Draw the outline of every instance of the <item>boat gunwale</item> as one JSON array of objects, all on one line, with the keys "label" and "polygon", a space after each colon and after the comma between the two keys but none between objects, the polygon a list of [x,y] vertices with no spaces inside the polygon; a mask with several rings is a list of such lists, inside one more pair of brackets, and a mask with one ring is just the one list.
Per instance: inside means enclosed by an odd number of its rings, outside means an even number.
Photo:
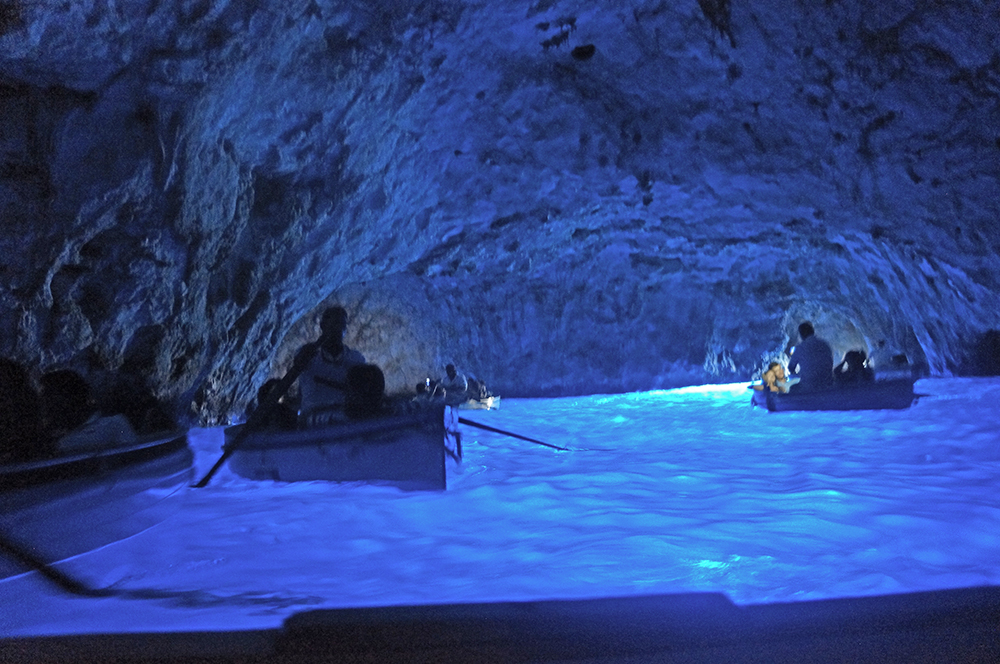
[{"label": "boat gunwale", "polygon": [[[919,396],[914,392],[915,378],[889,378],[860,384],[838,385],[825,389],[799,393],[780,393],[769,391],[765,393],[766,407],[769,412],[843,412],[867,410],[904,410],[912,406]],[[834,399],[845,396],[849,399],[856,399],[867,393],[876,398],[880,395],[884,395],[886,390],[894,390],[907,387],[910,394],[893,394],[893,403],[889,405],[882,403],[869,406],[840,407],[840,405],[822,404],[817,408],[817,399],[829,398]],[[755,405],[760,405],[757,395],[753,395],[750,402]]]},{"label": "boat gunwale", "polygon": [[[374,440],[357,440],[361,436],[412,429],[414,425],[427,427],[435,432],[445,430],[443,412],[437,407],[422,411],[365,420],[357,420],[314,427],[308,427],[293,429],[264,429],[248,433],[233,453],[248,451],[264,451],[332,444],[376,445],[382,441]],[[228,440],[223,447],[224,451],[230,449],[230,444]],[[229,427],[235,433],[236,427]]]},{"label": "boat gunwale", "polygon": [[122,447],[110,448],[78,453],[46,459],[0,465],[0,493],[4,493],[54,482],[81,479],[155,460],[183,450],[188,446],[186,433],[174,431],[166,435],[162,433],[148,435],[138,443]]}]

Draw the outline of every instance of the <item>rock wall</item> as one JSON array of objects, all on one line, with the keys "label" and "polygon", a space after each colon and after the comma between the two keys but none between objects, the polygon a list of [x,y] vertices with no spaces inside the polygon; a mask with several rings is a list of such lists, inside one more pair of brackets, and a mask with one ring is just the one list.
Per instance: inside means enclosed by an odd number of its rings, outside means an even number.
[{"label": "rock wall", "polygon": [[1000,36],[1000,8],[993,3],[652,0],[631,2],[548,0],[513,2],[306,0],[252,3],[223,0],[76,2],[0,1],[0,222],[3,226],[0,348],[39,369],[72,365],[92,377],[123,370],[140,374],[180,410],[210,423],[239,410],[266,376],[283,371],[292,348],[312,334],[316,311],[332,301],[347,303],[355,321],[348,340],[385,368],[391,390],[404,390],[451,360],[510,396],[605,392],[746,379],[768,358],[788,347],[799,319],[809,317],[839,352],[864,346],[878,363],[901,352],[936,376],[968,368],[974,339],[1000,324]]}]

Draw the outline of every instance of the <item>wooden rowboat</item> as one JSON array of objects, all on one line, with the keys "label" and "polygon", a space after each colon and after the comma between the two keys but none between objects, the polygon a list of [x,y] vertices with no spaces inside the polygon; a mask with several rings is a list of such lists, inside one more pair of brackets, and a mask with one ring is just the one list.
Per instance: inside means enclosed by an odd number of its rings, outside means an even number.
[{"label": "wooden rowboat", "polygon": [[918,397],[913,390],[914,381],[908,377],[835,387],[820,391],[797,393],[794,388],[788,394],[754,390],[750,402],[756,406],[764,407],[773,412],[796,411],[841,411],[864,410],[903,409],[909,408]]},{"label": "wooden rowboat", "polygon": [[[461,459],[461,450],[457,416],[452,406],[430,405],[407,413],[294,430],[267,429],[246,434],[228,458],[229,469],[241,476],[254,480],[299,481],[322,480],[342,482],[364,482],[391,485],[410,490],[444,490],[446,486],[446,458]],[[239,425],[226,430],[227,447],[239,432]]]},{"label": "wooden rowboat", "polygon": [[[127,446],[66,455],[51,459],[0,465],[0,535],[7,544],[29,553],[33,559],[45,563],[54,563],[134,535],[158,523],[177,510],[183,501],[175,500],[191,482],[193,456],[184,434],[173,433],[143,440]],[[5,548],[0,554],[0,579],[30,571],[30,567],[19,561]]]}]

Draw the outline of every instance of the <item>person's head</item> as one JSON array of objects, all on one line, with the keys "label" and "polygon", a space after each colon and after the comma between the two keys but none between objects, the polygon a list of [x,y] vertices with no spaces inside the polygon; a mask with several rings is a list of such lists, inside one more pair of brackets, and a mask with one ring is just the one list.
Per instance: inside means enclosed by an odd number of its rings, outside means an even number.
[{"label": "person's head", "polygon": [[769,366],[768,371],[770,373],[774,376],[776,380],[783,380],[785,377],[784,367],[781,363],[776,361],[772,361]]},{"label": "person's head", "polygon": [[347,324],[347,312],[342,306],[334,306],[325,310],[321,318],[320,324],[321,330],[321,337],[320,341],[323,348],[335,354],[339,353],[343,348],[343,338]]},{"label": "person's head", "polygon": [[75,429],[85,423],[94,410],[89,387],[85,379],[73,370],[56,370],[44,374],[40,379],[42,400],[46,422],[50,427],[67,431]]},{"label": "person's head", "polygon": [[266,399],[271,392],[280,384],[280,379],[276,378],[272,378],[265,381],[258,389],[257,396],[258,404]]},{"label": "person's head", "polygon": [[446,373],[449,378],[454,378],[456,375],[456,367],[452,364],[447,364],[445,368],[446,369]]},{"label": "person's head", "polygon": [[321,317],[320,326],[323,336],[334,336],[341,337],[345,331],[347,326],[347,312],[342,306],[333,306],[326,309]]},{"label": "person's head", "polygon": [[811,336],[813,336],[815,332],[813,325],[809,321],[805,321],[798,326],[798,331],[801,339],[804,340]]},{"label": "person's head", "polygon": [[865,352],[861,350],[853,350],[846,353],[845,360],[849,368],[856,369],[863,369],[866,358]]}]

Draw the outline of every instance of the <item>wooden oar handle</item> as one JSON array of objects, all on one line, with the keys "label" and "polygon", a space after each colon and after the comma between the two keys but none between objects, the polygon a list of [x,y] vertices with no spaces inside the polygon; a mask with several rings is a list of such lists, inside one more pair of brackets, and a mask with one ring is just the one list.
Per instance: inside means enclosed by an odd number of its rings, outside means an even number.
[{"label": "wooden oar handle", "polygon": [[292,367],[280,381],[276,387],[266,394],[240,430],[226,446],[221,456],[203,478],[193,485],[194,488],[203,488],[231,455],[242,443],[249,434],[256,430],[282,398],[319,350],[322,342],[322,337],[319,341],[309,344],[302,348],[296,356]]},{"label": "wooden oar handle", "polygon": [[116,593],[110,589],[96,589],[81,581],[68,575],[28,549],[0,534],[0,550],[26,567],[37,571],[50,581],[67,592],[78,595],[89,597],[107,597]]},{"label": "wooden oar handle", "polygon": [[459,423],[464,424],[485,430],[505,435],[559,450],[564,451],[568,451],[570,449],[554,445],[518,434],[496,428],[460,417],[458,419]]}]

